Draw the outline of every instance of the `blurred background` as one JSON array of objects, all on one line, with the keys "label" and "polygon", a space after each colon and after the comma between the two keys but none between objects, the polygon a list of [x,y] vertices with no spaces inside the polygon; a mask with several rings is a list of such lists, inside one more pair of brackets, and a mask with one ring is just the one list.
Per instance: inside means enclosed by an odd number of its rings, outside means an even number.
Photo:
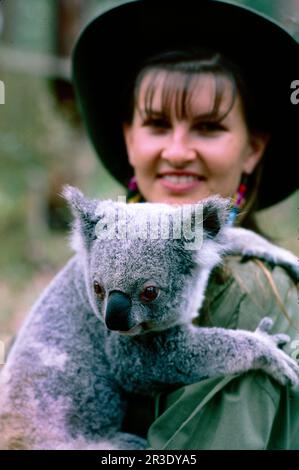
[{"label": "blurred background", "polygon": [[[70,80],[70,53],[80,30],[94,15],[125,1],[111,0],[0,0],[0,79],[5,85],[5,104],[0,105],[0,333],[0,340],[6,344],[22,322],[24,317],[39,294],[72,254],[68,246],[69,212],[59,194],[65,183],[76,185],[92,197],[115,197],[124,192],[104,170],[87,140],[76,106]],[[299,254],[299,191],[295,195],[282,203],[258,215],[262,229],[282,245]],[[248,5],[277,19],[299,40],[299,0],[236,0],[232,3]]]}]

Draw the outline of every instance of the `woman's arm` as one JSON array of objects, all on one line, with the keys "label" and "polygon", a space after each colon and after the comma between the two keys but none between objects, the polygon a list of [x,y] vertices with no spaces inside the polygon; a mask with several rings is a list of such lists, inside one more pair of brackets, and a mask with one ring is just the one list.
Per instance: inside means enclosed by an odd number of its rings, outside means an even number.
[{"label": "woman's arm", "polygon": [[[161,405],[165,410],[150,428],[148,435],[149,446],[156,449],[238,450],[291,449],[299,448],[299,436],[291,432],[294,426],[298,426],[298,416],[288,416],[289,389],[284,390],[263,373],[255,371],[250,371],[244,375],[236,377],[230,376],[222,380],[210,379],[183,388],[167,396],[164,400],[160,397]],[[297,405],[297,415],[299,407],[299,392],[292,394],[293,400]],[[280,415],[279,427],[275,426],[276,418]]]}]

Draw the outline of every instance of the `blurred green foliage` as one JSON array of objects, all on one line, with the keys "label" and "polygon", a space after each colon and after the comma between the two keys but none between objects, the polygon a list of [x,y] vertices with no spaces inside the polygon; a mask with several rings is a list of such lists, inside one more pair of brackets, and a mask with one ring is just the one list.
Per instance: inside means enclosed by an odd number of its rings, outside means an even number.
[{"label": "blurred green foliage", "polygon": [[53,29],[55,26],[55,17],[57,0],[15,0],[9,1],[5,0],[5,19],[4,40],[13,46],[20,47],[31,51],[47,53],[53,51],[55,44],[55,35]]},{"label": "blurred green foliage", "polygon": [[[3,332],[14,331],[40,291],[47,285],[52,277],[71,255],[68,245],[68,230],[69,212],[59,193],[65,183],[76,185],[84,190],[89,196],[113,197],[117,194],[123,192],[103,169],[90,148],[81,126],[73,127],[70,120],[60,111],[56,100],[50,92],[49,81],[41,77],[1,70],[1,78],[5,84],[5,105],[0,106],[0,239],[1,243],[0,256],[0,339]],[[53,229],[53,213],[53,208],[61,212],[62,229]]]}]

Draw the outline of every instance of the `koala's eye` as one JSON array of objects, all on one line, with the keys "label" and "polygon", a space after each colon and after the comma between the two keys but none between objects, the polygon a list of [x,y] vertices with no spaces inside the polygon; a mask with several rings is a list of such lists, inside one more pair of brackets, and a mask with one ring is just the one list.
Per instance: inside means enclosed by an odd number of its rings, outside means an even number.
[{"label": "koala's eye", "polygon": [[103,287],[96,281],[94,281],[93,286],[95,294],[102,300],[103,300],[105,296],[105,292]]},{"label": "koala's eye", "polygon": [[145,288],[144,289],[140,295],[140,299],[143,301],[150,302],[154,300],[158,297],[160,290],[155,286],[149,286]]}]

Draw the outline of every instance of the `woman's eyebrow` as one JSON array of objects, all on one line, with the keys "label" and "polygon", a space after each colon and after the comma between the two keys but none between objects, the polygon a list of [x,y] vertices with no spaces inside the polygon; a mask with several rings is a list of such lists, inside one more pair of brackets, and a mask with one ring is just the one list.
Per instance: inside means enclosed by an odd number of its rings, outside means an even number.
[{"label": "woman's eyebrow", "polygon": [[[221,122],[225,122],[228,117],[229,113],[226,115],[222,116],[217,113],[213,113],[213,111],[208,111],[193,115],[191,114],[189,118],[194,126],[195,125],[204,121]],[[169,115],[165,111],[157,109],[149,109],[145,107],[138,106],[137,109],[138,113],[142,119],[149,117],[154,118],[158,118],[169,119]],[[185,119],[189,117],[186,116]]]}]

